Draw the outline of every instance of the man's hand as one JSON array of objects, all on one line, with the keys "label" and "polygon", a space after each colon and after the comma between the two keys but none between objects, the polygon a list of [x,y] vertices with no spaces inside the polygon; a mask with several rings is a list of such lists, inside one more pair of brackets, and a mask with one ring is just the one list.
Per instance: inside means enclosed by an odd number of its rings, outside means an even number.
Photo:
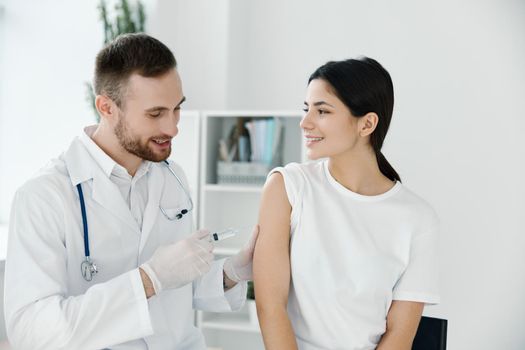
[{"label": "man's hand", "polygon": [[179,288],[191,282],[209,271],[214,257],[213,252],[213,246],[209,241],[209,232],[205,230],[201,230],[195,232],[187,238],[171,245],[160,246],[149,260],[140,266],[152,282],[155,294],[159,294],[163,290]]},{"label": "man's hand", "polygon": [[242,248],[240,252],[235,255],[230,257],[225,261],[224,266],[224,272],[229,279],[235,282],[246,281],[253,279],[252,265],[254,250],[257,239],[259,232],[259,228],[257,224],[253,230],[252,235],[250,239],[246,245]]}]

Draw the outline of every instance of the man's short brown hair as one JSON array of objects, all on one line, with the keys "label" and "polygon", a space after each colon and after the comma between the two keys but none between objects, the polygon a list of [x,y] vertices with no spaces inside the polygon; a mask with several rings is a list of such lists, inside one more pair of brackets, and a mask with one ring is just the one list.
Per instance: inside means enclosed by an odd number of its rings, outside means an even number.
[{"label": "man's short brown hair", "polygon": [[172,69],[176,68],[176,60],[173,54],[168,47],[158,40],[143,33],[121,34],[114,40],[108,44],[97,54],[94,81],[94,90],[97,95],[105,95],[112,99],[120,108],[122,105],[123,97],[125,93],[125,86],[130,76],[135,73],[145,77],[154,77],[162,75]]}]

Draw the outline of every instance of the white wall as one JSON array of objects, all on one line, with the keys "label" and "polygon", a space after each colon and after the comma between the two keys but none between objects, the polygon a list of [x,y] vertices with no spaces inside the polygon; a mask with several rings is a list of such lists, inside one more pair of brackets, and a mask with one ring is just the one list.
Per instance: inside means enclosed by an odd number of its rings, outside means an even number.
[{"label": "white wall", "polygon": [[227,72],[227,61],[228,53],[226,49],[228,40],[229,6],[229,0],[203,0],[181,1],[160,0],[156,2],[155,10],[150,14],[148,32],[162,41],[173,51],[177,59],[179,72],[183,81],[183,90],[187,99],[184,105],[184,109],[207,109],[216,110],[225,108]]},{"label": "white wall", "polygon": [[[520,350],[525,347],[525,302],[525,255],[521,253],[525,243],[525,224],[522,213],[525,208],[525,186],[521,178],[525,168],[524,112],[525,108],[525,2],[518,0],[446,0],[435,2],[373,0],[367,2],[295,0],[280,1],[206,0],[185,1],[157,0],[150,7],[150,32],[166,42],[177,56],[189,109],[301,109],[308,74],[327,60],[367,55],[378,59],[392,74],[396,91],[396,107],[391,131],[387,139],[385,153],[408,185],[434,205],[442,218],[442,305],[426,309],[427,313],[449,319],[449,349]],[[69,2],[65,0],[27,1],[6,0],[4,45],[0,50],[0,221],[6,221],[13,190],[51,157],[57,155],[93,116],[84,100],[83,81],[91,79],[94,57],[103,42],[95,1],[88,0]]]},{"label": "white wall", "polygon": [[98,22],[98,13],[93,1],[77,1],[73,2],[64,0],[26,1],[6,0],[4,16],[5,22],[5,36],[1,70],[0,91],[1,104],[0,109],[0,221],[7,222],[10,203],[15,189],[33,173],[45,164],[51,157],[56,156],[67,146],[83,125],[94,121],[94,117],[85,100],[84,82],[91,80],[94,63],[94,58],[103,43],[102,29]]}]

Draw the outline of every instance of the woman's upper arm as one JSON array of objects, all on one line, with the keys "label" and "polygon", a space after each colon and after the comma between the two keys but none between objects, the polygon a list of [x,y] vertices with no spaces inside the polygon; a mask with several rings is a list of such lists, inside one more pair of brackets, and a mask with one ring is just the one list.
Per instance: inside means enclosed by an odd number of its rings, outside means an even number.
[{"label": "woman's upper arm", "polygon": [[264,187],[260,204],[259,219],[260,232],[255,249],[253,266],[256,298],[259,307],[278,305],[286,306],[287,302],[290,282],[290,260],[289,255],[291,206],[286,193],[283,175],[277,172],[271,175]]},{"label": "woman's upper arm", "polygon": [[386,331],[381,340],[377,349],[378,350],[401,349],[410,349],[418,327],[424,306],[424,303],[418,302],[395,300],[392,304],[387,315],[387,324]]}]

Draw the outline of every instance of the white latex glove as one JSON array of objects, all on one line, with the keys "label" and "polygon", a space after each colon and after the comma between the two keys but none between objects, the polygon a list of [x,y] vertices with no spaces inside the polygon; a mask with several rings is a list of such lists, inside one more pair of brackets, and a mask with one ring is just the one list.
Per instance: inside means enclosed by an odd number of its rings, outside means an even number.
[{"label": "white latex glove", "polygon": [[140,266],[151,280],[156,294],[158,294],[163,290],[179,288],[191,282],[204,274],[210,270],[210,266],[214,258],[213,251],[213,246],[209,241],[209,231],[205,230],[198,230],[185,239],[173,244],[158,247],[151,258],[146,262]]},{"label": "white latex glove", "polygon": [[260,226],[256,225],[253,230],[252,235],[250,239],[244,247],[237,254],[226,259],[223,269],[226,274],[228,278],[235,282],[248,281],[253,279],[252,265],[254,250],[257,239],[259,232],[259,227]]}]

